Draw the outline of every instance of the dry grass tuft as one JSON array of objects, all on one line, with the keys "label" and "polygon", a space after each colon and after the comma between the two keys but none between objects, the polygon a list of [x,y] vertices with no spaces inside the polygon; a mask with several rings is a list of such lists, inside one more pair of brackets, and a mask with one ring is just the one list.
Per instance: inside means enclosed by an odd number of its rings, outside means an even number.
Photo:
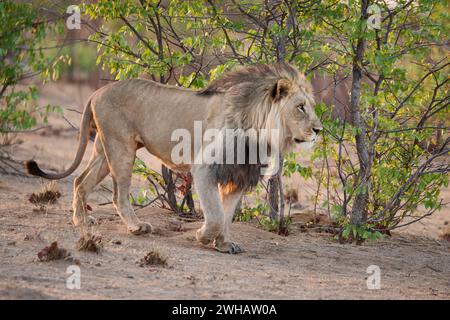
[{"label": "dry grass tuft", "polygon": [[156,266],[167,267],[168,265],[167,261],[167,257],[161,254],[161,253],[158,249],[154,248],[146,254],[139,262],[140,267],[151,266]]},{"label": "dry grass tuft", "polygon": [[66,249],[60,248],[59,249],[57,241],[55,241],[49,246],[47,246],[43,249],[37,254],[38,258],[41,262],[46,262],[50,261],[55,260],[65,259],[70,257],[70,253],[68,253]]},{"label": "dry grass tuft", "polygon": [[28,201],[35,205],[41,207],[39,208],[44,209],[46,205],[53,204],[60,198],[62,194],[61,194],[55,181],[51,181],[51,182],[45,184],[40,192],[31,194]]},{"label": "dry grass tuft", "polygon": [[102,242],[102,237],[100,236],[92,235],[88,232],[87,234],[81,237],[80,238],[77,243],[77,249],[80,251],[86,251],[90,252],[99,253],[103,245]]}]

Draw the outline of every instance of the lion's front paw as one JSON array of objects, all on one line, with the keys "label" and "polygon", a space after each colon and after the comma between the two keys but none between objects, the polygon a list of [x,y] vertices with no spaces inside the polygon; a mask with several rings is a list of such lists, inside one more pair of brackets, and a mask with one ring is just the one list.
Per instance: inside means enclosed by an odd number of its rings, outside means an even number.
[{"label": "lion's front paw", "polygon": [[139,235],[149,233],[151,233],[153,228],[149,223],[141,222],[134,226],[128,227],[129,232],[133,234],[134,235]]},{"label": "lion's front paw", "polygon": [[196,239],[201,243],[205,245],[206,245],[212,242],[217,238],[219,233],[220,233],[220,226],[209,227],[207,228],[203,225],[201,228],[197,230],[196,235]]},{"label": "lion's front paw", "polygon": [[220,252],[234,254],[238,254],[244,252],[244,251],[240,246],[239,244],[232,242],[220,242],[216,240],[214,243],[214,248]]},{"label": "lion's front paw", "polygon": [[197,241],[198,241],[203,244],[206,245],[212,242],[213,239],[210,238],[205,236],[204,233],[203,228],[196,230],[196,237]]}]

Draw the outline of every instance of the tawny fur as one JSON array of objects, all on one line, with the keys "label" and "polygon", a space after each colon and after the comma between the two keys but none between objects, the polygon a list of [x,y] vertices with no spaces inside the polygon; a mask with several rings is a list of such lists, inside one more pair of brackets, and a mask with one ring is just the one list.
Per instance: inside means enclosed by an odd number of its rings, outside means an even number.
[{"label": "tawny fur", "polygon": [[[120,216],[130,232],[136,234],[151,232],[151,225],[140,221],[134,212],[128,198],[133,164],[137,148],[144,147],[167,166],[176,171],[191,171],[196,189],[205,218],[205,223],[197,232],[197,239],[204,244],[213,242],[216,249],[223,252],[238,253],[241,249],[231,238],[229,229],[235,209],[246,186],[237,179],[240,173],[250,179],[253,186],[259,177],[256,170],[245,165],[236,168],[231,165],[191,164],[196,156],[193,144],[190,163],[175,164],[171,159],[171,151],[178,141],[171,141],[172,132],[176,129],[186,129],[194,138],[194,121],[202,121],[204,130],[209,129],[280,129],[281,143],[277,146],[283,154],[292,149],[296,143],[314,141],[321,124],[313,109],[314,102],[310,85],[303,75],[290,65],[282,64],[251,66],[228,73],[201,91],[197,91],[165,85],[142,79],[120,81],[101,88],[92,95],[85,109],[80,130],[79,146],[74,162],[66,172],[55,174],[43,172],[35,162],[27,162],[29,173],[49,179],[59,179],[70,175],[80,164],[89,139],[91,126],[97,131],[94,149],[87,168],[74,182],[73,221],[75,225],[84,225],[95,220],[86,213],[87,196],[110,172],[114,183],[113,202]],[[269,141],[269,148],[275,148],[274,142]]]}]

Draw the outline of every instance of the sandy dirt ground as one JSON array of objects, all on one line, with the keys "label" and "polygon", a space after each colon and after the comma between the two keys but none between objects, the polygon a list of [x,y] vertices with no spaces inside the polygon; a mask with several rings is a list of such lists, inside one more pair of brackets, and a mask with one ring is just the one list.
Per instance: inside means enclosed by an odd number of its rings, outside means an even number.
[{"label": "sandy dirt ground", "polygon": [[[302,232],[294,225],[292,232],[287,238],[264,230],[253,223],[234,223],[232,229],[235,238],[246,250],[240,255],[221,254],[195,241],[195,230],[200,227],[202,222],[181,219],[171,212],[159,208],[149,207],[136,211],[139,217],[156,227],[156,232],[149,235],[135,236],[128,234],[111,204],[99,205],[111,200],[111,181],[108,177],[95,191],[88,202],[99,222],[90,232],[102,237],[103,247],[99,253],[77,251],[77,242],[81,233],[71,223],[71,186],[77,173],[57,183],[62,196],[56,203],[41,211],[27,200],[31,194],[39,191],[46,182],[38,178],[0,172],[0,299],[262,299],[450,299],[450,242],[438,237],[448,231],[450,216],[448,208],[418,223],[394,232],[392,237],[374,242],[367,242],[362,245],[338,244],[329,233]],[[76,145],[76,134],[65,121],[51,117],[51,128],[17,136],[24,142],[8,147],[17,160],[36,159],[46,169],[61,170],[68,167],[73,159]],[[90,89],[57,87],[43,92],[42,103],[54,103],[79,110]],[[39,261],[37,253],[54,241],[71,253],[71,259],[43,262]],[[67,268],[77,263],[81,271],[81,288],[73,290],[66,288]],[[139,261],[152,249],[167,258],[168,266],[140,266]],[[379,266],[381,273],[380,289],[370,290],[367,286],[367,268],[371,265]],[[308,196],[300,192],[303,209],[294,211],[294,216],[300,220],[306,217],[309,209]],[[79,114],[66,111],[67,119],[78,126]],[[140,154],[150,165],[155,163],[148,155]],[[444,190],[444,196],[450,200],[450,190]]]}]

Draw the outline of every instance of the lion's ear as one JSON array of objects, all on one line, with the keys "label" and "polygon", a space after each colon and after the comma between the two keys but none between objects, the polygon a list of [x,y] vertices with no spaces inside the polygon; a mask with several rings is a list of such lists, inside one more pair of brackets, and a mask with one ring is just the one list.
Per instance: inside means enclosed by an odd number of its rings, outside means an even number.
[{"label": "lion's ear", "polygon": [[271,95],[274,100],[278,100],[286,96],[287,96],[288,93],[292,86],[292,84],[290,80],[285,79],[281,79],[277,81],[272,90]]}]

